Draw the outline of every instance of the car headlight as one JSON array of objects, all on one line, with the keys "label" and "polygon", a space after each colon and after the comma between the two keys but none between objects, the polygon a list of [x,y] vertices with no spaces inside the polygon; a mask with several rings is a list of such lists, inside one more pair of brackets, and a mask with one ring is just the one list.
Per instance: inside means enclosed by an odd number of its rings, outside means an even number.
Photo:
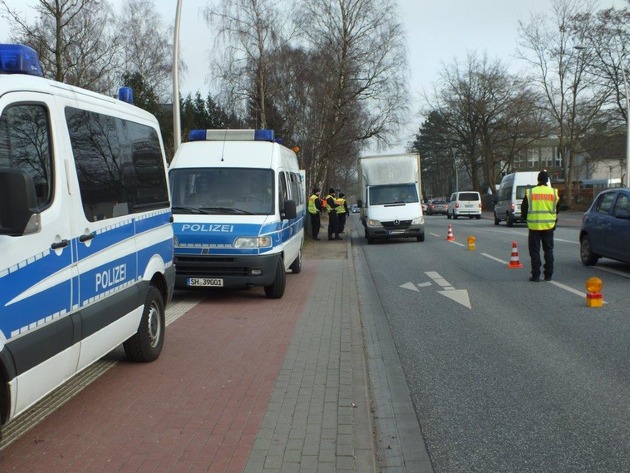
[{"label": "car headlight", "polygon": [[412,225],[419,225],[424,223],[424,221],[423,217],[417,217],[412,220]]},{"label": "car headlight", "polygon": [[240,237],[235,240],[234,245],[235,248],[266,248],[272,246],[272,238],[269,236],[263,236],[261,237]]},{"label": "car headlight", "polygon": [[382,226],[381,222],[377,220],[373,219],[368,219],[367,221],[367,225],[370,226]]}]

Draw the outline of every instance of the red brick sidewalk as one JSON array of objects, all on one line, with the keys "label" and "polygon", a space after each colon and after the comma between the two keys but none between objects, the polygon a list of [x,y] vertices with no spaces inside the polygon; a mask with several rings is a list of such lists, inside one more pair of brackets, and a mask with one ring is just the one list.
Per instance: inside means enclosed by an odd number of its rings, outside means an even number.
[{"label": "red brick sidewalk", "polygon": [[261,288],[246,291],[214,293],[168,327],[164,349],[158,361],[147,364],[136,364],[122,361],[84,389],[74,398],[0,453],[0,473],[135,472],[241,472],[246,463],[297,322],[308,298],[318,266],[318,261],[305,261],[302,273],[298,275],[287,274],[287,287],[284,297],[278,300],[266,299]]}]

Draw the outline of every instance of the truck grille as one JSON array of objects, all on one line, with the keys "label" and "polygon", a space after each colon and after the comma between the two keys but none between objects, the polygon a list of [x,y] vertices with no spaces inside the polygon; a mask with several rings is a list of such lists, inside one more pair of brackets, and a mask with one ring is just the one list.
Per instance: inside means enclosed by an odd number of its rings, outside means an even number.
[{"label": "truck grille", "polygon": [[381,222],[381,223],[385,229],[389,230],[404,229],[408,229],[411,224],[411,220],[402,220],[398,221],[391,221]]}]

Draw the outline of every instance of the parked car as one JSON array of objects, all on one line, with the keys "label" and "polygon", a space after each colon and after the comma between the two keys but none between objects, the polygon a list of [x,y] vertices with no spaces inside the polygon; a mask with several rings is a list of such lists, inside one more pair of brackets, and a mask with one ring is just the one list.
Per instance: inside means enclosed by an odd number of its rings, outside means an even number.
[{"label": "parked car", "polygon": [[438,214],[442,215],[446,215],[448,210],[448,203],[444,200],[433,200],[428,204],[427,211],[427,215],[434,215]]},{"label": "parked car", "polygon": [[351,213],[358,213],[360,212],[360,208],[358,204],[355,204],[351,206]]},{"label": "parked car", "polygon": [[624,262],[630,264],[630,189],[626,188],[606,189],[599,193],[583,216],[580,232],[580,256],[583,264],[588,266],[596,264],[600,257],[604,257]]},{"label": "parked car", "polygon": [[452,194],[448,202],[447,218],[452,218],[456,219],[460,216],[468,216],[469,219],[475,218],[480,219],[482,211],[482,205],[480,193],[475,191],[464,191],[460,192],[456,192]]}]

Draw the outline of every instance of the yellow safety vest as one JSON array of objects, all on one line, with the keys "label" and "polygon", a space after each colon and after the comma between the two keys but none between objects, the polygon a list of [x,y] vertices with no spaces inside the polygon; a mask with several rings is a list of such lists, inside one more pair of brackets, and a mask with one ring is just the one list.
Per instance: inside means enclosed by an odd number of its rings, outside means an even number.
[{"label": "yellow safety vest", "polygon": [[335,198],[330,194],[329,193],[326,197],[326,206],[328,213],[332,213],[330,212],[335,211],[335,209],[328,206],[328,199],[333,199],[334,202],[335,200]]},{"label": "yellow safety vest", "polygon": [[310,214],[317,214],[318,212],[317,208],[315,204],[316,200],[320,198],[316,195],[314,194],[309,197],[308,201],[308,205],[307,209]]},{"label": "yellow safety vest", "polygon": [[528,228],[532,230],[548,230],[555,227],[557,216],[557,204],[559,200],[557,190],[544,185],[526,190],[526,194],[528,202],[527,220]]},{"label": "yellow safety vest", "polygon": [[335,199],[335,203],[339,206],[336,209],[337,213],[340,214],[346,213],[345,206],[344,207],[345,199],[346,198],[337,198],[339,199]]}]

